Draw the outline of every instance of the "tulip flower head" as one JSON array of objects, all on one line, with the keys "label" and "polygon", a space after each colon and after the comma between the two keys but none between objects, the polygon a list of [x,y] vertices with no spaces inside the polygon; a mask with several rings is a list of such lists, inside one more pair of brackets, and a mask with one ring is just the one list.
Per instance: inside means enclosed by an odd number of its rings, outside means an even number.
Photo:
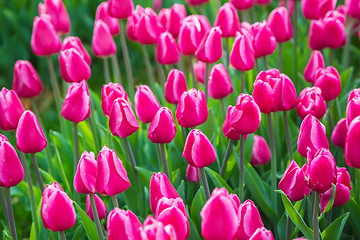
[{"label": "tulip flower head", "polygon": [[290,17],[290,15],[288,11],[285,7],[278,7],[271,12],[268,18],[268,22],[269,26],[273,33],[278,43],[289,41],[292,37],[293,32]]},{"label": "tulip flower head", "polygon": [[210,1],[208,0],[186,0],[186,4],[190,5],[191,6],[196,6],[204,4]]},{"label": "tulip flower head", "polygon": [[247,71],[253,69],[255,65],[255,58],[253,46],[252,41],[248,36],[237,31],[236,35],[231,53],[230,54],[230,62],[233,67],[239,71]]},{"label": "tulip flower head", "polygon": [[109,2],[102,2],[97,8],[96,12],[95,21],[99,20],[99,19],[103,21],[108,27],[110,31],[113,36],[119,34],[120,29],[119,28],[119,24],[117,19],[109,15],[108,10]]},{"label": "tulip flower head", "polygon": [[0,136],[0,163],[1,161],[0,170],[0,187],[4,187],[9,188],[15,186],[21,182],[23,180],[24,176],[24,170],[15,149],[14,148],[6,138],[5,136],[1,135]]},{"label": "tulip flower head", "polygon": [[221,30],[222,34],[222,37],[234,37],[237,31],[240,30],[240,24],[239,19],[236,8],[235,8],[233,4],[227,2],[219,9],[215,20],[214,27],[219,26]]},{"label": "tulip flower head", "polygon": [[92,40],[92,50],[95,56],[100,57],[107,57],[116,54],[117,48],[108,26],[106,23],[99,19],[99,20],[95,21]]},{"label": "tulip flower head", "polygon": [[321,69],[325,68],[325,64],[324,59],[320,51],[314,50],[312,53],[308,63],[307,64],[304,70],[304,77],[306,81],[310,83],[314,83],[315,82],[316,74],[319,69]]},{"label": "tulip flower head", "polygon": [[44,0],[44,4],[40,3],[38,8],[39,12],[39,16],[45,14],[49,15],[56,31],[57,32],[62,36],[67,34],[70,32],[71,24],[68,12],[62,0]]},{"label": "tulip flower head", "polygon": [[360,7],[358,1],[354,0],[346,0],[345,3],[346,8],[347,10],[347,14],[352,17],[356,19],[360,19]]},{"label": "tulip flower head", "polygon": [[346,118],[343,118],[338,121],[331,135],[331,141],[333,144],[334,145],[343,148],[345,148],[346,137],[348,129],[347,123],[346,122]]},{"label": "tulip flower head", "polygon": [[237,10],[245,10],[251,8],[254,4],[254,0],[230,0],[230,2],[234,5]]},{"label": "tulip flower head", "polygon": [[251,30],[254,37],[253,40],[253,45],[256,59],[257,58],[265,56],[270,55],[275,51],[277,43],[276,39],[271,29],[266,21],[262,21],[264,22],[257,22],[251,25]]},{"label": "tulip flower head", "polygon": [[347,104],[346,113],[347,125],[349,126],[353,119],[360,115],[360,88],[359,88],[351,91],[349,95]]},{"label": "tulip flower head", "polygon": [[229,95],[233,92],[233,89],[232,82],[227,71],[225,67],[222,63],[218,63],[220,64],[215,64],[212,68],[209,75],[209,82],[208,84],[209,96],[213,98],[214,99],[220,99],[224,98]]},{"label": "tulip flower head", "polygon": [[165,25],[165,29],[174,37],[172,38],[177,38],[179,34],[180,28],[182,25],[183,20],[186,18],[187,14],[186,15],[186,10],[184,5],[175,3],[169,10],[169,18]]},{"label": "tulip flower head", "polygon": [[205,77],[205,73],[206,63],[201,61],[197,61],[194,65],[193,67],[195,76],[198,82],[203,83],[204,83]]},{"label": "tulip flower head", "polygon": [[135,17],[134,22],[136,22],[134,26],[134,33],[136,40],[140,42],[142,44],[150,45],[158,43],[158,40],[161,33],[163,29],[161,23],[160,23],[156,14],[151,8],[147,8],[141,11],[141,7],[139,11],[138,18],[136,19]]},{"label": "tulip flower head", "polygon": [[219,60],[222,56],[222,45],[221,36],[222,32],[220,28],[221,27],[214,27],[210,29],[202,39],[198,48],[195,53],[197,59],[203,62],[213,63]]},{"label": "tulip flower head", "polygon": [[251,162],[250,162],[253,166],[264,165],[271,161],[271,153],[269,147],[264,138],[255,134],[254,135],[254,142],[252,151]]},{"label": "tulip flower head", "polygon": [[182,93],[187,91],[187,85],[184,73],[183,72],[176,69],[171,69],[168,75],[166,83],[164,85],[164,96],[167,102],[174,104],[178,103],[182,94]]},{"label": "tulip flower head", "polygon": [[336,68],[330,66],[325,69],[319,69],[315,75],[315,79],[314,86],[318,87],[321,89],[321,93],[325,101],[329,101],[333,100],[337,98],[341,91],[341,83],[340,76]]},{"label": "tulip flower head", "polygon": [[143,226],[144,227],[140,227],[141,237],[141,239],[156,240],[160,239],[161,240],[166,240],[177,239],[177,234],[174,227],[171,224],[165,225],[161,222],[155,219],[150,215],[145,219]]},{"label": "tulip flower head", "polygon": [[63,51],[67,49],[71,49],[73,48],[77,50],[82,56],[89,65],[91,64],[91,58],[88,52],[83,45],[81,41],[78,37],[72,36],[68,36],[63,40],[62,49]]},{"label": "tulip flower head", "polygon": [[4,86],[0,92],[0,129],[7,131],[15,130],[17,128],[19,120],[22,115],[24,111],[24,109],[20,100],[18,96],[14,90],[8,90]]},{"label": "tulip flower head", "polygon": [[321,119],[325,114],[327,110],[325,101],[321,94],[321,89],[317,87],[305,87],[307,88],[303,89],[299,95],[296,110],[298,116],[303,119],[310,114],[319,119]]},{"label": "tulip flower head", "polygon": [[161,33],[160,38],[159,36],[156,52],[156,58],[158,62],[164,65],[175,64],[179,61],[180,55],[175,40],[172,35],[168,32],[163,32],[165,33]]},{"label": "tulip flower head", "polygon": [[170,109],[166,107],[161,107],[157,112],[154,117],[151,123],[150,122],[148,137],[153,143],[170,143],[175,137],[176,132],[176,128],[172,113]]},{"label": "tulip flower head", "polygon": [[74,82],[79,82],[83,80],[87,80],[90,78],[91,72],[89,64],[86,61],[82,54],[72,47],[71,49],[67,49],[60,52],[59,57],[59,61],[61,77],[67,82],[71,83]]},{"label": "tulip flower head", "polygon": [[125,210],[115,207],[109,214],[107,220],[107,233],[108,239],[141,239],[140,233],[141,223],[137,217],[133,212],[129,210]]},{"label": "tulip flower head", "polygon": [[358,146],[359,146],[360,132],[360,117],[355,117],[357,118],[353,119],[348,127],[347,136],[346,134],[345,151],[345,155],[346,163],[348,166],[360,169],[360,162],[358,157],[360,152]]},{"label": "tulip flower head", "polygon": [[192,15],[190,15],[183,20],[182,23],[178,37],[178,45],[180,52],[184,55],[194,55],[199,45],[202,38],[201,31],[201,24],[199,20],[196,16]]},{"label": "tulip flower head", "polygon": [[249,239],[250,240],[274,240],[274,239],[273,235],[271,231],[266,229],[265,227],[259,227],[253,234]]},{"label": "tulip flower head", "polygon": [[244,240],[244,239],[248,239],[255,233],[257,229],[264,226],[259,213],[254,203],[250,200],[246,200],[245,202],[241,204],[238,213],[238,218],[239,223],[236,235],[237,239]]},{"label": "tulip flower head", "polygon": [[113,17],[119,19],[125,19],[131,16],[132,11],[134,7],[133,2],[132,0],[109,0],[108,3],[108,14]]},{"label": "tulip flower head", "polygon": [[19,97],[27,98],[31,98],[36,96],[40,94],[43,90],[43,86],[41,81],[35,69],[31,63],[29,61],[25,60],[19,60],[15,63],[14,67],[13,82],[13,88]]},{"label": "tulip flower head", "polygon": [[122,85],[118,83],[114,83],[110,82],[102,87],[102,109],[105,116],[108,117],[110,113],[113,102],[118,98],[122,98],[129,102],[127,93],[125,91]]},{"label": "tulip flower head", "polygon": [[97,175],[98,169],[97,171],[97,166],[98,164],[95,158],[95,156],[93,152],[87,153],[89,152],[85,151],[82,154],[77,167],[76,173],[74,179],[74,186],[76,191],[81,194],[93,194],[98,192],[96,184]]},{"label": "tulip flower head", "polygon": [[189,182],[193,182],[195,183],[199,182],[199,172],[198,168],[193,166],[189,164],[188,165],[186,171],[186,177]]},{"label": "tulip flower head", "polygon": [[135,107],[136,113],[140,120],[144,123],[150,123],[153,119],[155,115],[160,108],[160,104],[150,88],[146,85],[141,85],[137,88],[135,96]]}]

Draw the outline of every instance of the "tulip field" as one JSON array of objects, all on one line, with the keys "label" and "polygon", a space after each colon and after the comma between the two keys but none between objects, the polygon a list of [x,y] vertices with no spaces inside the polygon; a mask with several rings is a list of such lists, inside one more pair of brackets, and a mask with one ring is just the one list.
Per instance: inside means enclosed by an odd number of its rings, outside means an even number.
[{"label": "tulip field", "polygon": [[354,240],[360,238],[360,31],[360,0],[109,0],[105,1],[67,0],[20,0],[0,2],[0,222],[2,239],[53,240],[57,239],[124,240],[288,240],[292,239],[325,240]]}]

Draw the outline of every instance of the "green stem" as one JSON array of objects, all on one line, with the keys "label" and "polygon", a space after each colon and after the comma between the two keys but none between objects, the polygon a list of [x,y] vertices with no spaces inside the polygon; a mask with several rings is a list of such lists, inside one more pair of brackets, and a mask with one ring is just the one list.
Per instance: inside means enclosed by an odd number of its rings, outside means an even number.
[{"label": "green stem", "polygon": [[[160,81],[160,85],[163,86],[164,86],[164,85],[166,81],[165,73],[162,65],[157,61],[156,61],[158,72],[159,77]],[[153,45],[153,49],[155,54],[156,54],[156,49],[155,45]]]},{"label": "green stem", "polygon": [[62,240],[66,240],[66,236],[64,231],[60,231],[62,232],[59,232],[60,238]]},{"label": "green stem", "polygon": [[170,176],[169,169],[167,161],[165,152],[165,148],[164,143],[159,143],[160,156],[161,160],[164,170],[165,173],[169,179],[171,179]]},{"label": "green stem", "polygon": [[279,70],[282,74],[283,70],[283,65],[282,67],[283,63],[282,65],[283,60],[282,62],[283,58],[283,47],[282,43],[279,43],[279,51],[278,49],[279,53]]},{"label": "green stem", "polygon": [[35,153],[31,154],[32,161],[33,163],[36,176],[39,186],[41,190],[42,193],[44,190],[44,184],[40,173],[39,168],[36,157]]},{"label": "green stem", "polygon": [[272,121],[271,117],[271,113],[269,114],[267,114],[267,120],[269,131],[270,138],[271,154],[271,178],[272,194],[272,198],[274,206],[275,211],[277,211],[277,201],[276,194],[275,190],[277,189],[277,180],[276,175],[277,169],[276,165],[277,165],[276,155],[275,140],[273,129]]},{"label": "green stem", "polygon": [[6,188],[5,186],[5,190],[7,205],[8,214],[9,218],[9,226],[12,238],[15,240],[17,240],[16,229],[15,222],[12,205],[11,198],[11,193],[10,188]]},{"label": "green stem", "polygon": [[291,220],[289,214],[287,217],[286,227],[286,231],[285,240],[290,240],[291,226]]},{"label": "green stem", "polygon": [[225,173],[228,160],[231,153],[233,142],[234,144],[234,140],[230,139],[229,140],[226,150],[223,161],[221,167],[220,172],[220,176],[223,177]]},{"label": "green stem", "polygon": [[293,68],[294,68],[293,81],[296,82],[297,80],[297,57],[298,37],[298,9],[297,5],[298,5],[297,1],[294,1],[294,12],[293,19],[294,17],[293,32],[294,45],[293,48]]},{"label": "green stem", "polygon": [[96,207],[95,201],[94,194],[90,194],[91,206],[93,214],[97,229],[98,235],[100,240],[104,240],[104,236],[101,225],[100,221]]},{"label": "green stem", "polygon": [[[78,136],[78,132],[77,123],[74,122],[73,124],[73,128],[74,146],[74,168],[73,173],[74,171],[74,178],[76,173],[79,159],[79,147]],[[73,191],[73,195],[76,202],[79,202],[80,198],[79,193],[78,195],[74,187]]]},{"label": "green stem", "polygon": [[293,154],[292,149],[291,140],[289,132],[288,122],[287,113],[286,111],[283,111],[283,117],[285,132],[286,140],[288,151],[290,158],[291,159],[293,159]]},{"label": "green stem", "polygon": [[151,65],[150,59],[147,52],[144,44],[140,44],[142,48],[142,50],[144,57],[146,69],[147,74],[149,77],[149,85],[151,89],[155,90],[154,84],[155,82],[155,78],[152,66]]},{"label": "green stem", "polygon": [[186,79],[188,78],[186,68],[185,70],[184,57],[183,55],[180,51],[180,55],[178,63],[178,67],[184,74]]},{"label": "green stem", "polygon": [[59,114],[61,110],[61,106],[60,99],[61,101],[61,96],[58,84],[56,80],[56,77],[54,68],[52,60],[50,55],[49,55],[47,56],[46,57],[48,66],[50,77],[51,82],[53,89],[55,101],[56,105],[57,111]]},{"label": "green stem", "polygon": [[226,59],[226,63],[225,61],[226,65],[226,69],[229,70],[230,62],[230,60],[229,55],[230,57],[229,48],[229,38],[227,38],[229,37],[225,38],[225,47]]},{"label": "green stem", "polygon": [[328,119],[330,127],[330,132],[331,134],[334,128],[334,125],[332,117],[330,105],[330,101],[326,101],[326,104],[328,113],[327,116],[328,114]]},{"label": "green stem", "polygon": [[239,176],[239,197],[240,201],[242,201],[244,196],[244,162],[244,136],[242,133],[240,136],[240,159]]},{"label": "green stem", "polygon": [[112,55],[111,57],[112,65],[115,77],[116,77],[116,81],[120,84],[122,84],[122,81],[120,71],[119,65],[116,55]]},{"label": "green stem", "polygon": [[330,48],[329,49],[329,64],[327,65],[332,66],[333,66],[334,52],[334,50]]},{"label": "green stem", "polygon": [[268,69],[267,56],[263,56],[263,58],[265,70],[269,70]]},{"label": "green stem", "polygon": [[255,65],[257,73],[261,72],[260,71],[260,69],[259,60],[257,59],[255,59]]},{"label": "green stem", "polygon": [[[96,150],[97,152],[100,151],[101,146],[100,145],[98,137],[99,137],[98,135],[97,128],[95,128],[94,124],[95,120],[93,115],[94,114],[94,110],[93,112],[88,119],[91,130],[92,131],[95,144]],[[92,109],[94,109],[93,107]]]},{"label": "green stem", "polygon": [[182,135],[184,140],[184,144],[186,141],[187,137],[187,133],[185,128],[181,126]]},{"label": "green stem", "polygon": [[358,199],[359,202],[360,200],[360,169],[355,169],[354,168],[356,177],[357,185]]},{"label": "green stem", "polygon": [[224,101],[223,97],[221,100],[220,98],[220,101],[222,112],[225,120],[226,117],[226,113],[227,113]]},{"label": "green stem", "polygon": [[328,227],[331,223],[332,219],[333,208],[331,209],[330,210],[327,214],[327,219],[326,217],[327,221],[327,225]]},{"label": "green stem", "polygon": [[132,167],[133,172],[136,180],[138,183],[138,174],[136,168],[136,164],[134,156],[132,151],[131,148],[129,141],[127,137],[125,137],[124,139],[123,137],[124,146],[125,150],[127,153],[130,163]]},{"label": "green stem", "polygon": [[160,145],[155,143],[157,155],[159,170],[162,171],[161,154],[160,151],[161,151],[159,147],[159,146]]},{"label": "green stem", "polygon": [[347,25],[346,37],[346,41],[343,53],[343,59],[344,67],[347,68],[349,66],[350,56],[351,37],[351,32],[355,23],[354,19],[350,17],[349,16],[349,21]]},{"label": "green stem", "polygon": [[104,69],[105,79],[105,83],[108,84],[111,82],[110,72],[109,67],[108,58],[103,58],[104,64]]},{"label": "green stem", "polygon": [[318,215],[319,205],[320,193],[316,192],[314,192],[314,199],[313,216],[313,226],[314,240],[318,240],[320,239],[319,232],[319,228]]},{"label": "green stem", "polygon": [[8,213],[6,201],[4,193],[2,189],[0,189],[0,201],[3,208],[3,210],[5,217],[6,222],[8,227],[10,228],[9,218]]},{"label": "green stem", "polygon": [[244,93],[245,83],[245,72],[243,71],[241,71],[241,93]]},{"label": "green stem", "polygon": [[115,207],[119,208],[119,203],[118,202],[117,195],[115,195],[111,197],[112,199],[113,205],[115,209]]},{"label": "green stem", "polygon": [[204,92],[206,101],[207,103],[208,97],[208,81],[210,69],[210,63],[206,62],[205,72],[204,79]]},{"label": "green stem", "polygon": [[199,168],[199,172],[201,180],[201,182],[204,188],[206,200],[208,200],[210,197],[210,192],[206,176],[205,169],[203,168]]},{"label": "green stem", "polygon": [[193,88],[197,89],[197,81],[194,69],[193,60],[193,55],[189,55],[189,61],[192,75],[193,87]]}]

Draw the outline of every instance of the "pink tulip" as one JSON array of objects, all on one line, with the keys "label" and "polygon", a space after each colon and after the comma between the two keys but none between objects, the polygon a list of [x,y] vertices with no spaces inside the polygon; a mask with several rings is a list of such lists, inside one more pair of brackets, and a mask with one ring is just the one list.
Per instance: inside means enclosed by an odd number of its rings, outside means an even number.
[{"label": "pink tulip", "polygon": [[224,121],[222,129],[223,133],[225,137],[236,141],[241,139],[240,138],[241,134],[234,130],[234,129],[231,124],[232,124],[232,116],[234,112],[234,111],[238,111],[235,109],[237,108],[230,105],[231,106],[228,106],[227,114]]},{"label": "pink tulip", "polygon": [[205,73],[206,63],[201,61],[199,61],[195,63],[193,67],[194,69],[195,76],[198,82],[199,81],[200,83],[204,83],[205,75]]},{"label": "pink tulip", "polygon": [[61,77],[67,82],[71,83],[74,82],[79,82],[83,80],[87,80],[90,78],[91,72],[90,67],[88,64],[79,52],[75,49],[66,49],[68,50],[61,51],[59,57],[59,61]]},{"label": "pink tulip", "polygon": [[24,109],[15,91],[13,90],[8,90],[4,86],[0,92],[0,129],[1,129],[5,131],[15,130],[17,128],[19,120],[24,111]]},{"label": "pink tulip", "polygon": [[345,0],[345,4],[347,9],[347,14],[352,17],[356,19],[360,19],[360,6],[358,1],[354,0]]},{"label": "pink tulip", "polygon": [[120,29],[119,28],[119,24],[117,19],[110,16],[108,12],[108,8],[109,2],[102,2],[97,8],[96,12],[95,21],[100,20],[102,20],[108,27],[112,35],[116,35],[119,34]]},{"label": "pink tulip", "polygon": [[39,16],[43,15],[44,14],[48,14],[50,17],[56,31],[61,35],[65,35],[69,33],[70,32],[71,24],[68,12],[62,0],[44,0],[44,4],[40,3],[39,6]]},{"label": "pink tulip", "polygon": [[108,11],[109,15],[115,18],[120,19],[125,19],[130,16],[131,16],[133,8],[134,8],[133,1],[131,0],[109,0],[108,3]]},{"label": "pink tulip", "polygon": [[104,146],[99,153],[97,157],[97,174],[96,185],[97,191],[104,195],[114,196],[121,193],[129,188],[131,184],[128,178],[126,170],[123,165],[122,161],[118,157],[115,151]]},{"label": "pink tulip", "polygon": [[344,119],[340,119],[334,128],[334,129],[331,135],[331,141],[333,144],[334,145],[343,148],[345,148],[346,137],[347,133],[348,127],[347,128],[346,118],[342,118]]},{"label": "pink tulip", "polygon": [[319,69],[321,69],[325,68],[325,64],[324,59],[320,51],[314,50],[304,70],[304,77],[306,81],[310,83],[314,83],[316,78],[316,74]]},{"label": "pink tulip", "polygon": [[323,31],[324,36],[331,36],[329,37],[325,37],[326,46],[333,49],[336,49],[345,45],[346,39],[345,20],[345,16],[334,9],[333,11],[329,11],[326,15],[323,20],[324,24],[324,33]]},{"label": "pink tulip", "polygon": [[21,151],[25,153],[35,153],[43,151],[47,145],[47,141],[39,123],[35,115],[32,111],[28,110],[21,115],[16,132],[17,148]]},{"label": "pink tulip", "polygon": [[208,2],[210,1],[208,0],[186,0],[186,4],[187,4],[191,6],[196,6],[207,3]]},{"label": "pink tulip", "polygon": [[162,26],[163,30],[167,30],[167,26],[170,20],[170,14],[171,10],[168,8],[163,8],[159,11],[158,18],[158,19]]},{"label": "pink tulip", "polygon": [[194,55],[199,45],[202,38],[201,31],[201,25],[199,20],[196,16],[192,15],[190,15],[183,20],[182,23],[178,37],[178,45],[180,52],[184,55]]},{"label": "pink tulip", "polygon": [[27,98],[31,98],[36,96],[40,94],[43,90],[43,86],[41,81],[36,71],[33,66],[29,61],[25,60],[19,60],[15,63],[14,67],[13,82],[13,88],[19,97]]},{"label": "pink tulip", "polygon": [[200,22],[201,30],[201,37],[203,38],[206,34],[211,28],[212,27],[207,17],[203,15],[194,15],[199,21]]},{"label": "pink tulip", "polygon": [[297,150],[302,157],[307,157],[308,151],[310,152],[310,156],[312,156],[321,148],[329,148],[329,144],[326,135],[325,127],[317,118],[310,114],[304,118],[302,124],[301,122],[300,130],[297,143]]},{"label": "pink tulip", "polygon": [[159,21],[155,12],[150,8],[146,8],[145,10],[139,12],[139,15],[135,25],[134,32],[137,41],[138,41],[142,44],[153,45],[151,44],[156,44],[160,35],[162,31],[162,27],[160,22]]},{"label": "pink tulip", "polygon": [[253,47],[252,40],[245,35],[240,33],[241,32],[237,32],[236,35],[231,53],[230,54],[230,62],[233,67],[239,71],[247,71],[253,69],[255,65],[255,55]]},{"label": "pink tulip", "polygon": [[250,240],[274,240],[274,239],[273,235],[271,231],[266,229],[265,227],[261,227],[257,229],[249,239]]},{"label": "pink tulip", "polygon": [[162,197],[158,202],[155,213],[155,218],[158,219],[159,215],[165,210],[168,208],[173,207],[175,207],[179,209],[186,218],[187,218],[187,214],[185,205],[183,199],[179,197],[175,198],[172,198]]},{"label": "pink tulip", "polygon": [[77,50],[82,56],[89,65],[91,64],[91,58],[88,52],[83,45],[81,41],[78,37],[71,36],[67,36],[63,41],[62,49],[64,52],[64,50],[73,48]]},{"label": "pink tulip", "polygon": [[283,175],[278,185],[279,189],[283,191],[291,201],[299,201],[303,199],[304,197],[309,195],[311,191],[309,187],[305,184],[305,176],[303,170],[305,168],[304,166],[301,170],[297,163],[293,160],[292,159],[289,165]]},{"label": "pink tulip", "polygon": [[171,69],[169,73],[167,79],[167,81],[164,85],[164,96],[166,101],[172,104],[177,104],[181,97],[182,93],[187,91],[187,85],[185,77],[183,72],[179,70],[175,69]]},{"label": "pink tulip", "polygon": [[341,83],[340,76],[337,70],[332,66],[330,66],[325,69],[319,69],[316,74],[315,79],[314,86],[318,87],[321,89],[321,93],[325,101],[330,101],[336,99],[339,94],[340,94],[341,90]]},{"label": "pink tulip", "polygon": [[200,125],[206,121],[208,117],[208,111],[204,93],[201,90],[191,89],[183,93],[180,98],[176,112],[176,117],[180,126],[187,128],[191,128]]},{"label": "pink tulip", "polygon": [[216,17],[214,25],[215,27],[219,26],[221,30],[222,34],[222,37],[234,37],[236,33],[236,32],[240,30],[240,24],[239,19],[236,8],[235,8],[233,4],[227,2],[219,9]]},{"label": "pink tulip", "polygon": [[73,205],[73,201],[69,197],[62,189],[60,185],[55,182],[52,184],[47,186],[44,191],[42,195],[41,214],[42,221],[46,229],[56,232],[59,231],[64,231],[73,227],[76,221],[75,209]]},{"label": "pink tulip", "polygon": [[170,9],[169,16],[169,20],[166,25],[165,28],[168,32],[170,32],[173,37],[173,38],[177,38],[179,34],[180,28],[184,19],[186,18],[187,14],[186,15],[186,10],[184,5],[175,3]]},{"label": "pink tulip", "polygon": [[360,117],[355,117],[357,118],[353,119],[348,127],[348,129],[346,137],[345,148],[345,156],[346,162],[348,166],[356,168],[360,168],[360,163],[358,155],[360,152],[360,148],[358,148],[359,144],[360,134],[359,135],[360,129]]},{"label": "pink tulip", "polygon": [[56,31],[49,15],[44,14],[39,17],[37,16],[34,18],[32,35],[31,38],[31,47],[33,51],[36,55],[41,56],[52,55],[60,51],[61,47],[61,41]]},{"label": "pink tulip", "polygon": [[221,99],[226,97],[232,93],[233,91],[232,82],[227,71],[225,67],[222,63],[214,64],[210,72],[209,77],[209,82],[208,84],[209,96],[214,99]]},{"label": "pink tulip", "polygon": [[305,87],[307,88],[303,89],[299,95],[296,110],[298,116],[303,119],[308,115],[312,115],[317,118],[320,119],[324,116],[327,110],[325,101],[324,100],[321,94],[321,89],[317,87]]},{"label": "pink tulip", "polygon": [[290,17],[290,15],[288,11],[285,7],[278,7],[271,12],[268,18],[268,22],[269,26],[273,33],[275,37],[277,42],[285,42],[289,41],[292,37],[293,33],[292,28]]},{"label": "pink tulip", "polygon": [[329,11],[333,11],[334,10],[336,6],[337,0],[322,0],[321,2],[320,0],[319,11],[320,17],[325,17],[326,15]]},{"label": "pink tulip", "polygon": [[[105,218],[107,213],[107,210],[105,205],[101,198],[97,195],[95,194],[94,196],[96,208],[100,220],[101,220]],[[94,217],[93,215],[92,208],[90,200],[90,196],[91,195],[87,194],[86,199],[86,213],[89,217],[90,219],[94,221]]]},{"label": "pink tulip", "polygon": [[353,119],[360,115],[360,88],[359,88],[351,91],[349,95],[347,104],[346,113],[347,125],[349,126]]},{"label": "pink tulip", "polygon": [[137,89],[135,96],[135,107],[136,113],[140,120],[144,123],[150,123],[153,119],[155,115],[160,108],[161,107],[156,97],[151,90],[147,85],[140,85]]},{"label": "pink tulip", "polygon": [[122,85],[118,83],[114,83],[110,82],[109,84],[103,85],[102,90],[102,109],[105,116],[108,117],[110,114],[111,108],[113,104],[114,101],[118,98],[122,98],[129,102],[127,93],[125,91]]},{"label": "pink tulip", "polygon": [[121,98],[117,98],[114,102],[110,112],[109,119],[109,126],[111,131],[114,136],[120,136],[122,139],[131,135],[139,129],[139,125],[132,109],[128,102],[125,99]]},{"label": "pink tulip", "polygon": [[177,192],[170,182],[166,175],[164,173],[160,172],[155,174],[153,174],[150,181],[150,188],[149,192],[150,198],[149,198],[151,210],[154,214],[155,213],[158,202],[162,197],[171,198],[178,198],[179,196]]},{"label": "pink tulip", "polygon": [[96,185],[97,174],[98,170],[97,169],[98,164],[95,158],[95,156],[93,152],[87,153],[89,152],[85,151],[82,154],[78,164],[76,172],[73,183],[76,191],[81,194],[93,194],[98,192]]},{"label": "pink tulip", "polygon": [[61,116],[68,120],[73,122],[78,123],[85,120],[89,117],[91,113],[90,102],[90,98],[88,88],[85,80],[78,83],[72,83],[69,87],[63,103],[61,112]]},{"label": "pink tulip", "polygon": [[128,17],[126,24],[126,33],[128,38],[133,41],[137,41],[137,35],[136,37],[137,32],[136,31],[136,27],[138,22],[142,17],[145,11],[145,9],[139,5],[137,5],[135,9],[135,10],[132,11],[132,15]]},{"label": "pink tulip", "polygon": [[271,3],[271,0],[257,0],[255,1],[257,5],[266,5]]},{"label": "pink tulip", "polygon": [[94,26],[92,41],[92,50],[95,56],[100,57],[107,57],[116,54],[117,48],[108,26],[101,20],[96,20]]},{"label": "pink tulip", "polygon": [[172,113],[170,109],[166,107],[161,107],[157,112],[154,117],[151,123],[150,122],[148,137],[153,143],[169,143],[175,138],[176,132],[176,128]]},{"label": "pink tulip", "polygon": [[255,134],[254,135],[254,142],[252,151],[251,162],[250,162],[253,166],[264,165],[271,161],[271,153],[269,147],[264,138]]},{"label": "pink tulip", "polygon": [[195,183],[199,182],[199,173],[198,168],[193,166],[189,164],[188,165],[186,171],[186,178],[189,182],[193,182]]},{"label": "pink tulip", "polygon": [[158,40],[158,42],[156,52],[156,60],[160,63],[164,65],[175,64],[179,61],[180,55],[175,41],[173,37],[170,33],[166,31],[167,32],[161,33],[161,34]]},{"label": "pink tulip", "polygon": [[222,56],[222,46],[221,35],[222,31],[221,31],[220,27],[212,27],[206,34],[202,39],[198,48],[195,53],[196,56],[200,61],[209,63],[213,63],[219,60]]},{"label": "pink tulip", "polygon": [[107,233],[108,239],[126,239],[141,240],[140,231],[141,223],[137,217],[133,212],[129,210],[125,210],[115,207],[109,214],[107,220]]},{"label": "pink tulip", "polygon": [[165,225],[161,222],[156,220],[150,215],[145,219],[144,223],[144,227],[140,227],[141,237],[141,239],[152,240],[177,240],[177,235],[175,229],[171,224]]},{"label": "pink tulip", "polygon": [[9,143],[9,141],[6,136],[5,136],[1,134],[0,135],[0,142],[4,141],[8,141]]},{"label": "pink tulip", "polygon": [[161,9],[162,5],[162,0],[153,0],[153,9],[157,11],[160,9]]},{"label": "pink tulip", "polygon": [[[15,149],[6,138],[1,140],[0,141],[0,163],[1,161],[0,170],[0,187],[4,187],[9,188],[15,186],[21,182],[23,180],[24,176],[24,170]],[[1,138],[5,137],[1,135]]]},{"label": "pink tulip", "polygon": [[321,50],[327,47],[324,32],[325,25],[323,21],[321,20],[313,20],[310,25],[309,32],[309,47],[313,50]]},{"label": "pink tulip", "polygon": [[230,0],[230,2],[234,5],[236,9],[241,10],[250,9],[254,4],[254,0]]},{"label": "pink tulip", "polygon": [[303,14],[306,19],[318,19],[320,16],[320,1],[318,0],[304,0],[302,1],[301,2],[301,10]]},{"label": "pink tulip", "polygon": [[200,130],[194,129],[188,134],[182,155],[187,161],[191,165],[198,168],[203,168],[208,166],[215,162],[216,158],[216,154],[215,150],[213,146],[207,137]]},{"label": "pink tulip", "polygon": [[239,210],[238,214],[239,222],[238,229],[236,235],[236,239],[243,240],[248,239],[254,234],[257,229],[264,226],[259,213],[254,203],[250,200],[246,200],[245,202],[241,204]]},{"label": "pink tulip", "polygon": [[257,22],[251,25],[251,30],[254,37],[253,41],[253,45],[255,54],[256,59],[257,58],[265,56],[270,55],[275,51],[276,47],[276,39],[269,26],[266,21],[262,21],[264,22]]}]

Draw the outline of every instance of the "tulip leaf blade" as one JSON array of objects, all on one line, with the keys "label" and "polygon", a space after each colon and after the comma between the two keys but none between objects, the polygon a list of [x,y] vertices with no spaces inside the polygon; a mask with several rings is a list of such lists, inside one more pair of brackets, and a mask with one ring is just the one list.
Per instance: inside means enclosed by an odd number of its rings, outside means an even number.
[{"label": "tulip leaf blade", "polygon": [[191,218],[189,218],[190,234],[188,239],[198,240],[202,240],[201,239],[199,235],[198,231],[194,222]]},{"label": "tulip leaf blade", "polygon": [[90,219],[87,215],[75,201],[74,204],[81,217],[82,221],[86,234],[90,240],[99,240],[97,229],[94,222]]},{"label": "tulip leaf blade", "polygon": [[350,214],[350,212],[348,212],[343,215],[339,217],[330,224],[321,234],[323,240],[339,240],[341,237],[343,230],[344,227]]},{"label": "tulip leaf blade", "polygon": [[183,200],[185,203],[185,184],[184,180],[182,180],[177,189],[177,191],[179,195]]},{"label": "tulip leaf blade", "polygon": [[360,216],[360,207],[354,198],[355,197],[350,197],[350,198],[347,203],[343,206],[345,210],[346,211],[351,212],[349,220],[349,222],[352,226],[352,228],[354,232],[357,236],[360,236],[360,220],[359,222]]},{"label": "tulip leaf blade", "polygon": [[205,196],[204,188],[201,186],[194,197],[191,205],[190,214],[191,218],[194,222],[195,226],[196,225],[198,232],[201,230],[201,221],[200,212],[203,207],[204,206],[206,201]]},{"label": "tulip leaf blade", "polygon": [[135,167],[135,168],[139,174],[140,177],[145,184],[146,185],[150,183],[150,180],[153,174],[153,172],[147,170],[141,167]]},{"label": "tulip leaf blade", "polygon": [[208,118],[206,122],[201,125],[200,125],[198,129],[202,131],[208,138],[212,143],[213,136],[214,137],[215,136],[217,127],[216,126],[216,122],[214,112],[211,108],[209,108],[208,113]]},{"label": "tulip leaf blade", "polygon": [[231,188],[221,176],[217,173],[209,168],[206,167],[205,170],[207,172],[215,186],[218,188],[220,188],[225,187],[229,193],[234,193],[234,192]]}]

